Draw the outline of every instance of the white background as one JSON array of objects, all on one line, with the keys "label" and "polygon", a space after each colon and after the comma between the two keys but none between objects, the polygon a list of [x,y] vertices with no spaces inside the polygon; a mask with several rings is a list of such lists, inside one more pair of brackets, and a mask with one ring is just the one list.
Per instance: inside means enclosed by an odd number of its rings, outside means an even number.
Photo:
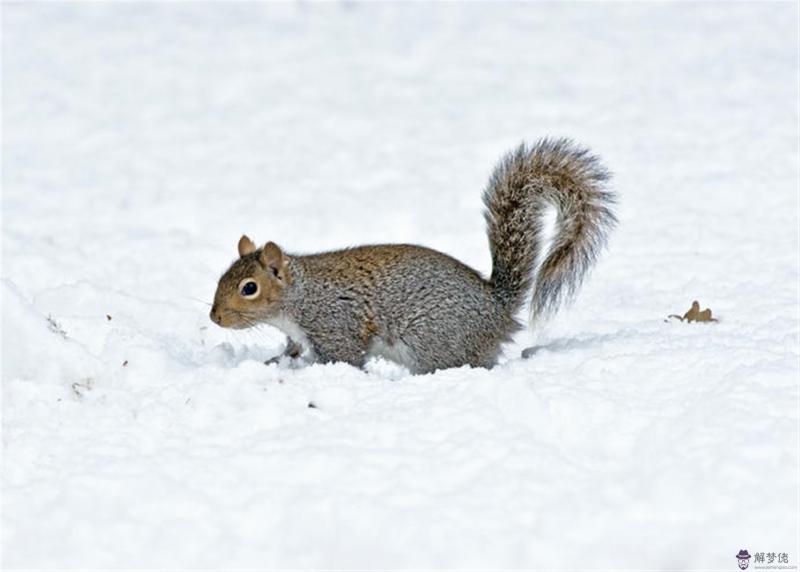
[{"label": "white background", "polygon": [[[10,567],[350,567],[701,568],[736,569],[737,551],[786,552],[798,563],[798,213],[798,9],[796,3],[364,4],[16,4],[4,3],[2,29],[2,227],[3,565]],[[206,317],[218,277],[233,259],[241,233],[298,254],[369,242],[419,242],[490,272],[479,194],[496,160],[514,145],[546,135],[572,137],[600,155],[615,174],[621,225],[573,307],[508,345],[503,363],[491,371],[463,368],[414,378],[387,362],[371,362],[366,372],[341,364],[293,369],[260,363],[282,349],[284,336],[272,329],[235,333],[217,329]],[[684,312],[695,298],[721,319],[716,325],[667,323],[666,315]],[[522,347],[542,345],[533,359],[519,359]]]}]

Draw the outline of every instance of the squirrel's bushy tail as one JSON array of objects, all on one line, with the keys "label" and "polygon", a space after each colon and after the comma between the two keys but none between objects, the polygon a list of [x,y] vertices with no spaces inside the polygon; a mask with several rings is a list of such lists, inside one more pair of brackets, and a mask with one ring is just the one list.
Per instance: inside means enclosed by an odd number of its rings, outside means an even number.
[{"label": "squirrel's bushy tail", "polygon": [[[606,242],[608,234],[617,222],[611,209],[615,202],[615,194],[605,187],[611,175],[588,150],[577,146],[569,140],[544,138],[529,148],[525,143],[504,157],[495,169],[483,196],[493,267],[490,281],[499,299],[512,313],[519,309],[533,284],[531,319],[552,313],[576,292],[586,274]],[[542,250],[544,215],[549,206],[557,210],[556,226],[551,245],[535,276],[534,272]]]}]

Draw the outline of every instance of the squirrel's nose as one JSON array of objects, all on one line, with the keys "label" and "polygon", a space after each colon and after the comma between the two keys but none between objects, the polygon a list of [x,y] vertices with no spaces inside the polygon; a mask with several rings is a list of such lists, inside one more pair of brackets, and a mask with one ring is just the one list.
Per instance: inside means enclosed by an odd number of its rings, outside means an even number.
[{"label": "squirrel's nose", "polygon": [[212,306],[212,308],[210,312],[210,319],[219,325],[221,325],[222,319],[221,313],[218,310],[216,306]]}]

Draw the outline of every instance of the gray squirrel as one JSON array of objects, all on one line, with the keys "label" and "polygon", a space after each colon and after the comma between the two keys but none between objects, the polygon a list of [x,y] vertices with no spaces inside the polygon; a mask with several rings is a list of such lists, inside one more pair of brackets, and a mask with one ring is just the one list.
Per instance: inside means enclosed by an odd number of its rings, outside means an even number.
[{"label": "gray squirrel", "polygon": [[[266,323],[283,331],[289,337],[284,355],[295,357],[306,351],[311,360],[323,363],[341,361],[360,367],[372,356],[381,356],[406,366],[413,374],[466,365],[490,368],[496,363],[502,347],[522,326],[514,317],[530,295],[530,320],[537,320],[554,313],[560,305],[574,295],[617,222],[613,210],[616,195],[606,187],[611,176],[594,155],[569,140],[543,138],[530,147],[523,144],[500,159],[482,196],[493,267],[489,279],[445,253],[412,244],[372,245],[308,255],[289,255],[271,241],[259,248],[245,235],[238,242],[239,257],[220,278],[209,318],[223,328],[244,328]],[[556,229],[550,248],[541,264],[543,216],[549,206],[557,210]]]}]

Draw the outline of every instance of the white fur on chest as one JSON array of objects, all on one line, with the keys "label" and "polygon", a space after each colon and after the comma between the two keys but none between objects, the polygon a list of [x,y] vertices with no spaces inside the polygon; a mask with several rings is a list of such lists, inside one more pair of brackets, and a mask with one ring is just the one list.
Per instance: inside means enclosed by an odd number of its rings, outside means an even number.
[{"label": "white fur on chest", "polygon": [[267,322],[270,325],[280,330],[296,343],[302,346],[304,352],[307,350],[311,349],[311,345],[305,333],[296,322],[284,316],[272,319]]}]

